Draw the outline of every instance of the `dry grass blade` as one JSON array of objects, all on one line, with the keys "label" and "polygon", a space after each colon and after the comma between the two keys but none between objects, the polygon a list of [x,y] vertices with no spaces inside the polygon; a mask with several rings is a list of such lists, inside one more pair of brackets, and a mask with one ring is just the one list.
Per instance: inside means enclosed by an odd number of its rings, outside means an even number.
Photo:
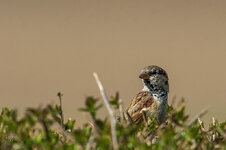
[{"label": "dry grass blade", "polygon": [[101,94],[104,101],[104,103],[107,109],[110,116],[111,122],[111,128],[112,138],[113,146],[114,150],[118,150],[118,145],[116,133],[116,121],[113,110],[112,109],[110,106],[109,101],[106,95],[105,91],[101,82],[99,79],[98,75],[96,74],[98,73],[93,73],[93,75],[96,81],[99,88]]}]

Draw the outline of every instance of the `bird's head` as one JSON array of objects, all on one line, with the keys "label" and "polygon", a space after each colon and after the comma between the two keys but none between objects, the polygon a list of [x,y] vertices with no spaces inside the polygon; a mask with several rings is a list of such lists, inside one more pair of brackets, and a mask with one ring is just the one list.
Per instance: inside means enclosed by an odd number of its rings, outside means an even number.
[{"label": "bird's head", "polygon": [[148,66],[143,69],[142,70],[139,76],[139,78],[141,78],[144,84],[144,90],[154,91],[154,92],[159,90],[163,90],[168,93],[169,91],[168,76],[165,70],[157,66],[153,65],[149,66]]}]

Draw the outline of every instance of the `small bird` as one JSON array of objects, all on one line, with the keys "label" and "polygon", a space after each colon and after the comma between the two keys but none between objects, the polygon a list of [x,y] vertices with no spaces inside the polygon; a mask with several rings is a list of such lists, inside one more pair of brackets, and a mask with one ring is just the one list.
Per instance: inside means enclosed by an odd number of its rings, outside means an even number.
[{"label": "small bird", "polygon": [[168,91],[169,92],[168,76],[165,70],[157,66],[153,65],[146,67],[141,71],[141,72],[139,76],[142,80],[144,86],[142,90],[136,96],[132,101],[130,105],[126,110],[124,114],[126,119],[135,124],[138,124],[144,121],[144,117],[142,112],[145,112],[145,117],[150,118],[148,117],[152,115],[154,117],[158,124],[160,124],[166,121],[167,115]]}]

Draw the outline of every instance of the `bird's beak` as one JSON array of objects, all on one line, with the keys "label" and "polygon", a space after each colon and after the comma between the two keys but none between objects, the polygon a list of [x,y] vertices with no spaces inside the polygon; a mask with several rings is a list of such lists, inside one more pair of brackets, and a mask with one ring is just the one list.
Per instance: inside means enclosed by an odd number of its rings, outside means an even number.
[{"label": "bird's beak", "polygon": [[149,74],[144,72],[140,74],[139,77],[139,78],[144,79],[149,79],[150,76],[148,75]]}]

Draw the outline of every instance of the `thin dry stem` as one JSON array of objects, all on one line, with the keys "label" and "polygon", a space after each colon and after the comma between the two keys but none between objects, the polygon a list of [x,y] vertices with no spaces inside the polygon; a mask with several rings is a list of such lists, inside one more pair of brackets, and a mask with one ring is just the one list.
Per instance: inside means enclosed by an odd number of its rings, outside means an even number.
[{"label": "thin dry stem", "polygon": [[[216,132],[214,130],[212,136],[212,141],[215,141],[216,137]],[[212,122],[213,126],[216,126],[216,122],[214,117],[212,117]]]},{"label": "thin dry stem", "polygon": [[61,122],[62,128],[64,125],[64,118],[62,106],[62,96],[63,96],[61,92],[58,92],[57,96],[59,97],[60,105],[60,110]]},{"label": "thin dry stem", "polygon": [[116,133],[116,121],[113,110],[112,110],[110,106],[109,101],[105,92],[102,84],[101,81],[100,81],[98,76],[97,73],[94,72],[93,75],[96,81],[98,86],[103,99],[106,107],[110,116],[111,122],[111,130],[112,136],[113,148],[114,150],[118,150],[118,145]]},{"label": "thin dry stem", "polygon": [[205,129],[203,123],[199,117],[197,118],[199,119],[197,119],[201,127],[201,130],[203,134],[207,139],[210,143],[211,141],[211,140],[207,134]]},{"label": "thin dry stem", "polygon": [[152,143],[153,143],[154,138],[156,137],[157,133],[159,130],[160,129],[164,127],[165,125],[166,124],[161,124],[161,125],[157,127],[157,129],[153,132],[155,133],[153,133],[149,136],[148,136],[146,140]]},{"label": "thin dry stem", "polygon": [[96,134],[96,130],[95,125],[91,122],[90,121],[88,122],[90,126],[92,129],[92,131],[89,139],[87,145],[86,143],[86,148],[84,149],[89,150],[93,149],[95,142],[94,144],[95,136],[94,135]]},{"label": "thin dry stem", "polygon": [[214,117],[212,118],[213,126],[216,126],[216,122]]},{"label": "thin dry stem", "polygon": [[193,118],[188,124],[188,126],[190,126],[198,120],[196,119],[203,117],[208,111],[208,109],[206,108],[204,109]]},{"label": "thin dry stem", "polygon": [[[218,126],[217,129],[217,130],[219,133],[224,139],[225,141],[226,139],[226,135]],[[215,126],[216,128],[216,121],[214,117],[212,118],[213,126]],[[216,136],[216,132],[214,132],[213,135],[213,142],[215,140]]]},{"label": "thin dry stem", "polygon": [[122,99],[119,99],[119,106],[120,118],[120,122],[124,122],[123,108],[123,104]]},{"label": "thin dry stem", "polygon": [[128,110],[126,110],[126,113],[127,119],[129,122],[130,123],[135,124],[135,123],[132,118],[128,112]]},{"label": "thin dry stem", "polygon": [[91,150],[94,142],[94,134],[92,132],[91,135],[86,146],[86,150]]},{"label": "thin dry stem", "polygon": [[202,120],[198,117],[198,121],[201,127],[201,130],[205,132],[205,128],[204,128]]}]

